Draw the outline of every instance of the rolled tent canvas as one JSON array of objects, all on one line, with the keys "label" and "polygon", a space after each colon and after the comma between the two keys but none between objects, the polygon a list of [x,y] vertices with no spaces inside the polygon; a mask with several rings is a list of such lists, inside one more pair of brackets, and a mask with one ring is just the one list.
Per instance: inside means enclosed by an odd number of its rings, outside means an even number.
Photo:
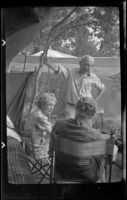
[{"label": "rolled tent canvas", "polygon": [[24,104],[25,100],[25,97],[27,89],[27,85],[30,77],[33,73],[29,72],[25,73],[7,73],[6,76],[6,110],[7,114],[10,118],[14,124],[15,125],[18,120],[19,120],[21,115],[20,115],[23,109]]}]

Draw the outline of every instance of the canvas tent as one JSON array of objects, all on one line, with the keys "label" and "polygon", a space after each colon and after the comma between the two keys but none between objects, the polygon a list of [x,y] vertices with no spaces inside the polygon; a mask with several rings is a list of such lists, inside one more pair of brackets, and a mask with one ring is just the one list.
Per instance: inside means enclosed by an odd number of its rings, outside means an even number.
[{"label": "canvas tent", "polygon": [[[105,116],[110,122],[111,125],[113,119],[113,123],[118,121],[120,124],[121,112],[121,97],[120,88],[117,87],[118,86],[120,87],[120,58],[111,57],[109,58],[105,57],[107,58],[95,58],[95,67],[92,69],[105,85],[107,87],[106,88],[105,92],[99,101],[99,106],[104,108],[105,112]],[[48,50],[48,56],[50,60],[50,62],[54,63],[56,65],[63,65],[68,68],[77,68],[78,66],[78,62],[80,58],[75,57],[70,55],[64,54],[60,52],[52,50]],[[24,75],[25,74],[29,71],[33,71],[35,70],[35,66],[38,67],[39,65],[39,57],[42,52],[39,52],[35,54],[27,57],[26,62],[27,63],[26,68]],[[24,56],[22,55],[17,55],[13,60],[11,64],[12,68],[12,72],[22,72],[23,67],[24,63]],[[60,90],[58,101],[55,107],[53,114],[58,114],[62,109],[63,111],[63,105],[64,107],[63,100],[65,95],[64,91],[65,92],[64,88]],[[44,66],[43,67],[44,72],[48,71],[48,67]],[[42,79],[46,78],[45,77],[45,73],[43,73]],[[119,80],[119,85],[118,83]]]},{"label": "canvas tent", "polygon": [[[40,51],[40,52],[25,57],[25,55],[18,55],[12,60],[11,65],[11,71],[16,71],[18,72],[23,71],[25,59],[26,59],[25,71],[35,71],[39,66],[40,59],[39,58],[40,56],[43,52],[44,51]],[[70,63],[77,63],[77,59],[78,59],[77,57],[66,54],[53,50],[49,49],[47,53],[47,57],[49,58],[50,62],[55,63],[53,64],[58,63],[67,63],[65,64]],[[47,67],[44,64],[43,69],[44,71],[48,71]]]},{"label": "canvas tent", "polygon": [[[104,72],[108,75],[112,75],[120,72],[120,58],[118,57],[95,57],[95,67],[100,70],[99,71],[103,73]],[[80,58],[66,54],[53,50],[49,49],[47,55],[49,58],[49,60],[51,63],[58,64],[56,65],[60,64],[64,65],[69,68],[74,68],[78,67],[78,63]],[[26,57],[26,64],[25,71],[35,71],[39,66],[39,57],[43,51],[41,51],[37,53]],[[25,56],[23,55],[18,55],[12,60],[11,65],[11,70],[14,71],[19,72],[23,71],[24,66]],[[44,64],[43,70],[44,68],[44,71],[47,71],[47,68]]]},{"label": "canvas tent", "polygon": [[[13,73],[13,68],[11,72],[12,73],[6,73],[6,110],[8,115],[11,119],[12,121],[15,125],[17,127],[18,120],[20,120],[19,117],[24,105],[24,97],[26,94],[28,83],[33,73],[29,71],[31,71],[31,68],[28,72],[23,72],[21,71],[21,67],[23,64],[21,55],[17,55],[14,60],[16,59],[16,71],[15,69]],[[69,56],[70,55],[66,55],[56,51],[48,51],[48,57],[49,55],[54,56],[52,55],[59,57],[69,57]],[[39,63],[39,57],[42,52],[40,52],[36,55],[37,54],[33,55],[36,59],[37,56]],[[32,64],[34,63],[32,59]],[[73,57],[74,56],[70,56],[71,57]],[[32,58],[30,57],[29,57],[30,59]],[[12,60],[12,62],[11,65],[13,62]],[[38,62],[37,64],[39,64]],[[19,72],[21,73],[18,73]]]},{"label": "canvas tent", "polygon": [[10,118],[14,124],[16,129],[17,129],[19,133],[20,126],[19,128],[21,118],[21,114],[24,106],[25,97],[27,89],[27,86],[31,76],[32,76],[32,73],[30,72],[26,72],[28,73],[7,73],[6,76],[6,110],[7,114]]}]

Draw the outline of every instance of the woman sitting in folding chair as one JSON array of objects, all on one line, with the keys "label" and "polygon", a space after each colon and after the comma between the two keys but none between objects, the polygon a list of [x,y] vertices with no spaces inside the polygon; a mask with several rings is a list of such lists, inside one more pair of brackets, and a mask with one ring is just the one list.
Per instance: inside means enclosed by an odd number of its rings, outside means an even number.
[{"label": "woman sitting in folding chair", "polygon": [[[43,95],[38,97],[36,101],[36,105],[34,105],[31,112],[29,116],[26,115],[24,119],[24,132],[30,132],[30,136],[29,138],[27,137],[25,138],[26,152],[29,156],[34,157],[37,159],[44,159],[44,163],[46,158],[48,157],[49,141],[50,137],[50,133],[52,129],[51,123],[49,122],[48,117],[51,113],[54,108],[55,102],[56,104],[56,99],[53,93],[44,93]],[[27,103],[26,105],[26,109],[27,109]],[[26,114],[27,110],[25,110],[25,112]]]},{"label": "woman sitting in folding chair", "polygon": [[[90,98],[86,97],[84,97],[77,102],[76,107],[75,119],[59,120],[57,121],[53,128],[53,132],[57,135],[61,136],[61,137],[70,139],[74,141],[84,142],[88,142],[95,141],[102,139],[107,139],[111,136],[105,134],[101,134],[97,129],[92,128],[92,119],[95,115],[97,110],[97,106],[96,101]],[[62,178],[69,179],[75,179],[82,180],[90,182],[95,182],[102,177],[102,175],[104,171],[104,155],[92,156],[85,158],[81,158],[70,155],[65,154],[62,152],[58,152],[55,156],[55,170]],[[52,140],[51,142],[50,151],[52,150]]]}]

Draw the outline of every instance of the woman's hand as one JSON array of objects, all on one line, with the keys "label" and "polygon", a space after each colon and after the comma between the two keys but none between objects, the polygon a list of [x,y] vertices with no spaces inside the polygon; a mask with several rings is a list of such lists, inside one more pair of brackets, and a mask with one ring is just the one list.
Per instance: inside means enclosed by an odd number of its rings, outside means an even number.
[{"label": "woman's hand", "polygon": [[36,127],[40,130],[43,131],[47,131],[45,132],[50,133],[52,130],[51,124],[45,125],[47,124],[43,125],[42,125],[38,123],[36,123]]}]

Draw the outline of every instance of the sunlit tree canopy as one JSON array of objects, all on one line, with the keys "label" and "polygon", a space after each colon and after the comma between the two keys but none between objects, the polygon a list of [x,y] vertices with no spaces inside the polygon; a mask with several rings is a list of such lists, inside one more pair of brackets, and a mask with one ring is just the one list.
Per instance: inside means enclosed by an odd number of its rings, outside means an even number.
[{"label": "sunlit tree canopy", "polygon": [[[120,47],[119,36],[119,9],[116,7],[76,7],[75,11],[73,12],[71,16],[67,18],[64,23],[57,27],[52,36],[50,47],[55,50],[61,51],[61,52],[76,56],[81,56],[85,54],[90,54],[93,56],[98,56],[102,57],[109,56],[119,56],[120,52],[119,47]],[[24,53],[32,54],[41,50],[44,50],[45,45],[49,35],[53,27],[55,26],[69,14],[75,7],[57,7],[51,17],[49,21],[35,37],[31,43],[21,52]]]}]

